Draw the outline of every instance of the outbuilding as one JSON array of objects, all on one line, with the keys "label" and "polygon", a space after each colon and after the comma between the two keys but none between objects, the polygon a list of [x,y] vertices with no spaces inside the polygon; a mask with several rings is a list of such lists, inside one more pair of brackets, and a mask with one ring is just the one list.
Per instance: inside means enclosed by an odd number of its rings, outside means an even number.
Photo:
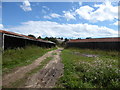
[{"label": "outbuilding", "polygon": [[66,46],[67,48],[70,47],[85,48],[90,49],[95,49],[110,50],[118,50],[116,51],[120,50],[120,37],[113,37],[111,38],[95,38],[91,39],[93,38],[89,39],[77,39],[71,40],[66,43]]},{"label": "outbuilding", "polygon": [[2,50],[6,49],[11,48],[23,47],[29,45],[36,45],[42,47],[47,47],[48,48],[55,47],[56,44],[54,42],[42,40],[41,39],[37,39],[24,35],[11,32],[2,30],[0,30],[0,47],[4,49]]}]

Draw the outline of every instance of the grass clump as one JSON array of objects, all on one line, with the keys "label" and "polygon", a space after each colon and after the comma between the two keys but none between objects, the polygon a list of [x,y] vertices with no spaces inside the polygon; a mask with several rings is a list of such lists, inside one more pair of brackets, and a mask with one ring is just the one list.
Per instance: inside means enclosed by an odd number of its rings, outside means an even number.
[{"label": "grass clump", "polygon": [[44,66],[51,60],[52,60],[53,57],[47,57],[46,59],[42,61],[38,67],[30,71],[28,74],[32,74],[35,73],[39,70],[43,68],[43,66]]},{"label": "grass clump", "polygon": [[57,48],[46,49],[48,48],[43,48],[36,46],[26,46],[25,48],[21,48],[11,49],[4,51],[3,55],[2,62],[3,73],[5,73],[9,72],[14,68],[21,66],[27,65],[32,63],[34,60],[43,55],[47,52],[51,50],[53,50]]},{"label": "grass clump", "polygon": [[[119,84],[120,77],[119,75],[120,71],[118,67],[118,52],[116,51],[106,51],[85,49],[64,49],[61,56],[62,57],[62,61],[64,65],[64,73],[63,77],[60,78],[58,83],[58,87],[69,88],[120,88],[120,82]],[[73,52],[80,52],[82,54],[95,54],[99,56],[97,57],[87,57],[74,54],[70,53]]]},{"label": "grass clump", "polygon": [[52,53],[52,55],[57,55],[57,53]]}]

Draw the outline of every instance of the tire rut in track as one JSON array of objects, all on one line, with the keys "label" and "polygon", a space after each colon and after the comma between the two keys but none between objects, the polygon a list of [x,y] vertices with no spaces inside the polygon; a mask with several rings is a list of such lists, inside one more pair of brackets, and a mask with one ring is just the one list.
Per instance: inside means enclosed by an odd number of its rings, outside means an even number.
[{"label": "tire rut in track", "polygon": [[61,62],[61,57],[60,59],[61,50],[63,49],[59,49],[55,51],[56,53],[56,55],[54,55],[52,60],[42,69],[41,70],[30,77],[29,76],[29,80],[26,82],[25,87],[26,88],[51,88],[55,86],[55,84],[60,76],[62,76],[63,72],[63,67],[64,67],[62,63]]}]

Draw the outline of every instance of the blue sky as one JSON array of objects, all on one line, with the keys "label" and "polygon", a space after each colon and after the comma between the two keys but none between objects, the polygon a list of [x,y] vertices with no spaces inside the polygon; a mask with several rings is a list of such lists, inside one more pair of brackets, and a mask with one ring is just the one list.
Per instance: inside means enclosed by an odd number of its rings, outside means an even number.
[{"label": "blue sky", "polygon": [[5,30],[14,32],[27,35],[30,34],[32,34],[36,36],[36,37],[40,36],[45,37],[45,36],[52,37],[50,36],[55,37],[80,38],[93,37],[117,37],[118,35],[118,3],[112,3],[108,1],[104,2],[30,2],[27,0],[22,1],[24,2],[3,2],[2,5],[2,23],[0,24],[0,28]]}]

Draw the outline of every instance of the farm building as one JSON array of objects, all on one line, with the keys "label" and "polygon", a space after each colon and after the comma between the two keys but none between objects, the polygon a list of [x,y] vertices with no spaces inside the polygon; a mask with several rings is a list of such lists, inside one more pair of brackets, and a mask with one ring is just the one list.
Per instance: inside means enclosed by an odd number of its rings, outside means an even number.
[{"label": "farm building", "polygon": [[82,48],[95,49],[110,50],[120,50],[120,37],[116,37],[114,38],[101,38],[87,39],[81,39],[71,40],[66,43],[66,47],[68,48],[69,47],[75,47]]},{"label": "farm building", "polygon": [[55,43],[50,41],[43,40],[39,39],[37,39],[27,36],[15,33],[2,30],[0,30],[0,47],[2,47],[4,49],[12,48],[23,47],[29,45],[36,45],[42,47],[46,47],[50,48],[55,46]]}]

